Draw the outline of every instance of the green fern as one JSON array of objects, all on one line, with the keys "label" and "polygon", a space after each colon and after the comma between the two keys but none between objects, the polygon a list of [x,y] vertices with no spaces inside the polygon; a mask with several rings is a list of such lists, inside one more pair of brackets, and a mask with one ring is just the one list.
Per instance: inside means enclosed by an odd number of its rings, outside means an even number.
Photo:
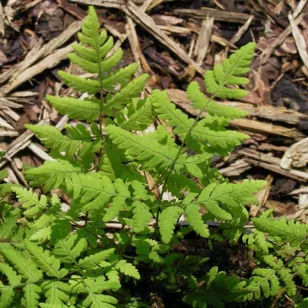
[{"label": "green fern", "polygon": [[22,204],[23,209],[24,208],[28,210],[24,211],[24,215],[27,217],[33,217],[43,213],[41,212],[47,208],[47,199],[45,195],[43,195],[39,198],[37,194],[27,190],[19,187],[16,187],[12,189],[16,194],[18,199]]},{"label": "green fern", "polygon": [[[195,119],[190,119],[180,110],[175,108],[174,104],[172,104],[168,97],[166,92],[162,92],[154,89],[152,96],[152,103],[156,112],[159,114],[159,118],[168,121],[168,125],[174,127],[174,133],[178,134],[182,139],[184,141],[188,141],[188,145],[194,149],[195,149],[195,142],[205,144],[210,148],[212,147],[224,150],[228,149],[229,150],[233,149],[235,146],[240,145],[242,141],[248,138],[248,136],[234,131],[226,130],[222,127],[217,127],[213,129],[208,125],[206,119],[195,122]],[[191,136],[194,142],[188,140]]]},{"label": "green fern", "polygon": [[280,220],[274,219],[270,219],[267,217],[259,217],[254,219],[254,224],[258,230],[271,234],[271,236],[275,236],[279,237],[282,241],[286,241],[293,246],[302,245],[308,249],[308,239],[307,235],[308,233],[308,229],[307,225],[296,222],[294,220],[286,221],[286,217],[282,217]]},{"label": "green fern", "polygon": [[182,214],[183,210],[181,207],[175,206],[169,206],[169,207],[163,210],[159,218],[159,224],[161,236],[164,243],[169,243],[173,235],[173,232],[178,219],[181,214]]},{"label": "green fern", "polygon": [[[247,180],[236,184],[230,183],[211,167],[213,154],[226,155],[250,136],[228,129],[229,121],[245,116],[246,112],[223,104],[223,99],[239,99],[248,93],[242,87],[249,81],[246,77],[254,52],[255,44],[248,44],[235,52],[221,64],[206,72],[204,78],[207,94],[203,94],[197,82],[189,83],[187,93],[197,114],[197,118],[191,118],[173,104],[165,91],[154,90],[150,96],[143,92],[149,77],[145,74],[134,77],[138,67],[135,63],[119,69],[123,56],[122,48],[116,49],[113,38],[100,28],[99,19],[91,6],[88,15],[84,20],[72,53],[68,55],[70,62],[78,66],[87,78],[64,71],[58,72],[65,84],[77,91],[72,97],[58,97],[49,95],[45,98],[57,111],[73,121],[62,130],[46,125],[26,125],[49,151],[53,159],[36,168],[27,167],[25,178],[34,191],[6,183],[0,185],[0,293],[0,307],[39,307],[52,308],[75,307],[144,307],[170,305],[169,301],[160,304],[158,296],[174,299],[173,306],[182,306],[180,300],[193,307],[222,307],[227,303],[259,300],[276,296],[284,291],[294,299],[298,282],[307,287],[307,227],[296,222],[276,219],[266,214],[254,219],[255,230],[251,232],[244,227],[249,215],[246,206],[257,202],[254,194],[264,186],[264,181]],[[257,266],[245,279],[219,270],[211,256],[217,245],[231,246],[241,238]],[[202,247],[197,249],[190,244],[196,236]],[[209,227],[209,220],[217,222],[219,228]],[[6,172],[0,172],[0,181],[7,180]],[[139,293],[144,299],[138,304]]]},{"label": "green fern", "polygon": [[212,183],[202,190],[198,198],[198,202],[204,205],[204,208],[215,217],[225,220],[231,220],[233,216],[235,216],[239,208],[241,209],[245,204],[250,203],[254,203],[258,202],[255,196],[255,192],[259,190],[265,185],[265,181],[251,181],[245,180],[239,184],[224,183],[220,184]]},{"label": "green fern", "polygon": [[241,76],[249,72],[249,67],[253,57],[254,52],[256,45],[255,43],[249,43],[242,47],[227,59],[223,63],[222,65],[215,65],[214,70],[210,70],[206,71],[204,78],[207,92],[214,96],[222,98],[237,99],[247,96],[248,92],[245,90],[226,87],[226,85],[245,85],[250,81],[246,78]]}]

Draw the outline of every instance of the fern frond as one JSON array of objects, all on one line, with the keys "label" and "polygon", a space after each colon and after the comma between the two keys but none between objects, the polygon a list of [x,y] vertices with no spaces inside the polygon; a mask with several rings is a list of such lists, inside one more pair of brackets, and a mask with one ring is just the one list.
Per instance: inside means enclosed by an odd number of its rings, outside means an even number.
[{"label": "fern frond", "polygon": [[296,290],[297,290],[295,282],[293,281],[293,277],[292,273],[290,269],[286,267],[282,260],[272,255],[268,255],[263,257],[265,263],[272,267],[274,269],[275,269],[277,274],[283,282],[286,288],[286,290],[287,294],[291,296],[296,294]]},{"label": "fern frond", "polygon": [[116,216],[117,217],[120,212],[125,206],[126,202],[125,203],[126,199],[122,197],[115,197],[111,203],[110,204],[103,218],[103,221],[106,222],[113,220]]},{"label": "fern frond", "polygon": [[70,287],[68,283],[66,283],[59,281],[46,281],[42,283],[42,289],[46,298],[46,302],[48,305],[52,305],[52,307],[57,307],[58,304],[61,307],[65,307],[65,303],[69,302]]},{"label": "fern frond", "polygon": [[115,249],[113,248],[112,248],[94,254],[86,257],[84,259],[80,259],[78,262],[78,265],[83,268],[86,269],[93,269],[98,266],[103,261],[104,261],[114,254]]},{"label": "fern frond", "polygon": [[127,130],[138,130],[142,131],[149,126],[150,123],[152,123],[152,109],[151,102],[148,98],[142,106],[138,106],[138,103],[131,107],[134,104],[130,104],[128,107],[128,119],[120,123],[120,127]]},{"label": "fern frond", "polygon": [[111,198],[119,196],[126,199],[130,196],[129,191],[128,191],[125,183],[120,179],[116,179],[116,184],[111,182],[111,180],[107,177],[97,178],[86,176],[84,176],[81,181],[82,183],[81,199],[80,201],[85,211],[96,209],[101,209],[108,203]]},{"label": "fern frond", "polygon": [[98,294],[90,293],[86,299],[83,302],[84,307],[97,308],[102,308],[100,307],[109,308],[115,308],[117,307],[112,304],[117,304],[118,302],[116,298],[112,296],[108,295]]},{"label": "fern frond", "polygon": [[30,308],[35,308],[39,307],[39,302],[40,294],[42,291],[40,287],[38,285],[34,284],[28,284],[23,288],[24,292],[24,297],[23,299],[25,307]]},{"label": "fern frond", "polygon": [[205,119],[198,121],[195,125],[195,119],[190,118],[180,110],[175,107],[175,105],[170,102],[166,91],[154,90],[152,94],[152,103],[156,112],[157,112],[162,120],[167,120],[169,126],[174,127],[174,133],[179,135],[184,141],[187,136],[200,143],[204,143],[210,146],[228,150],[229,152],[234,147],[240,144],[244,140],[249,137],[245,134],[239,133],[235,131],[225,130],[214,130],[208,127]]},{"label": "fern frond", "polygon": [[308,229],[307,225],[296,222],[293,220],[287,221],[285,217],[282,217],[280,220],[266,217],[259,217],[253,219],[254,224],[258,230],[268,233],[271,236],[278,236],[281,240],[286,241],[292,245],[292,246],[296,246],[305,243],[307,246],[308,240]]},{"label": "fern frond", "polygon": [[81,93],[96,94],[100,89],[100,84],[98,80],[94,80],[77,76],[72,74],[70,74],[64,71],[58,71],[57,73],[66,84],[74,89],[83,92]]},{"label": "fern frond", "polygon": [[74,192],[74,197],[76,197],[80,194],[81,188],[81,182],[80,177],[83,173],[81,172],[81,168],[72,165],[66,161],[62,160],[56,161],[45,161],[44,164],[37,168],[31,169],[26,172],[26,177],[30,182],[31,185],[35,186],[43,185],[45,191],[49,191],[56,188],[62,188],[65,184],[67,192]]},{"label": "fern frond", "polygon": [[152,212],[151,214],[150,209],[145,202],[136,201],[132,203],[133,209],[133,231],[137,233],[143,232],[147,225],[153,217]]},{"label": "fern frond", "polygon": [[42,247],[36,245],[36,244],[29,242],[31,241],[25,241],[25,246],[29,253],[30,253],[31,257],[36,263],[44,272],[47,276],[54,277],[60,279],[66,276],[68,272],[66,269],[60,269],[60,261],[50,254],[48,250],[44,251]]},{"label": "fern frond", "polygon": [[187,93],[188,97],[192,100],[194,108],[199,109],[203,111],[207,111],[210,115],[215,116],[223,117],[227,118],[232,119],[240,118],[249,115],[246,111],[229,106],[224,106],[223,103],[219,103],[207,97],[201,92],[199,84],[195,81],[190,83],[187,89]]},{"label": "fern frond", "polygon": [[65,97],[59,97],[48,95],[47,94],[46,98],[51,105],[61,114],[66,115],[71,119],[85,120],[89,122],[93,122],[99,116],[100,112],[100,107],[98,103],[94,101],[90,100],[85,100],[73,98]]},{"label": "fern frond", "polygon": [[106,105],[103,106],[103,109],[113,108],[116,109],[122,109],[124,104],[125,105],[132,99],[138,97],[143,90],[145,86],[148,76],[147,74],[143,74],[138,77],[129,83],[118,92],[110,98],[109,99],[107,95],[107,101]]},{"label": "fern frond", "polygon": [[159,217],[159,228],[162,239],[162,241],[166,244],[170,242],[171,238],[172,238],[176,223],[183,211],[182,207],[176,206],[169,206],[168,208],[164,209],[161,213]]},{"label": "fern frond", "polygon": [[201,217],[200,210],[199,206],[197,204],[191,203],[185,207],[184,214],[187,221],[194,231],[202,237],[208,238],[209,236],[209,232],[208,227],[203,221]]},{"label": "fern frond", "polygon": [[305,287],[308,287],[308,260],[307,256],[304,258],[300,257],[296,257],[288,263],[288,267],[292,269],[293,272],[299,276],[302,280]]},{"label": "fern frond", "polygon": [[226,85],[244,85],[248,83],[248,79],[241,76],[249,71],[249,67],[252,60],[255,48],[255,43],[249,43],[238,50],[232,55],[224,61],[222,65],[215,65],[214,70],[207,70],[204,77],[207,91],[216,97],[225,98],[235,99],[239,99],[247,95],[248,93],[246,90],[230,88],[227,88]]},{"label": "fern frond", "polygon": [[71,281],[70,279],[71,291],[73,293],[79,294],[83,293],[87,294],[92,293],[102,293],[103,291],[110,290],[114,290],[114,291],[118,290],[121,286],[118,279],[111,279],[109,276],[109,280],[106,280],[106,279],[103,275],[86,278],[78,276],[73,275]]},{"label": "fern frond", "polygon": [[245,204],[250,203],[254,203],[258,202],[254,194],[261,189],[265,184],[265,182],[256,180],[254,181],[244,180],[243,182],[238,184],[226,183],[219,184],[213,183],[204,188],[200,194],[198,198],[198,202],[202,204],[206,210],[210,213],[215,217],[226,220],[231,220],[233,215],[239,210],[236,209],[242,208]]},{"label": "fern frond", "polygon": [[46,242],[47,241],[51,239],[51,226],[46,226],[48,227],[44,227],[38,230],[31,235],[30,238],[31,241],[36,242],[41,244]]},{"label": "fern frond", "polygon": [[117,85],[121,85],[127,83],[132,77],[135,73],[139,65],[135,63],[127,66],[115,72],[110,74],[103,79],[100,85],[100,81],[96,79],[89,79],[73,75],[63,71],[58,71],[58,74],[65,83],[69,86],[75,89],[84,93],[95,94],[99,92],[101,87],[107,91],[113,91]]},{"label": "fern frond", "polygon": [[280,284],[279,279],[276,274],[275,270],[271,269],[263,268],[258,268],[252,271],[253,276],[249,279],[245,288],[248,293],[243,299],[248,300],[258,299],[262,298],[262,294],[266,298],[272,297],[276,295],[280,292],[281,288]]},{"label": "fern frond", "polygon": [[4,243],[0,244],[0,252],[16,269],[16,270],[26,278],[28,282],[35,282],[39,280],[43,277],[42,271],[38,269],[36,263],[34,262],[29,258],[27,258],[11,245],[6,243],[2,244]]},{"label": "fern frond", "polygon": [[115,268],[117,270],[127,276],[129,276],[138,280],[140,279],[140,275],[138,271],[135,266],[129,263],[124,260],[120,260],[120,261],[116,263]]},{"label": "fern frond", "polygon": [[255,251],[259,252],[259,251],[264,253],[267,254],[269,253],[269,248],[273,247],[272,246],[272,244],[268,242],[267,241],[264,233],[257,230],[256,230],[253,232],[248,234],[244,234],[242,238],[244,243],[248,245],[249,248]]},{"label": "fern frond", "polygon": [[23,208],[27,209],[23,214],[27,217],[32,217],[36,216],[41,213],[47,208],[47,200],[46,196],[42,195],[41,195],[40,199],[39,196],[35,193],[26,189],[20,188],[21,187],[16,187],[12,189],[15,192],[18,199],[22,204]]},{"label": "fern frond", "polygon": [[56,257],[62,261],[60,262],[75,264],[77,264],[77,260],[76,260],[80,255],[87,247],[87,242],[85,238],[82,238],[77,241],[77,235],[73,234],[62,240],[59,240],[56,244],[53,252]]},{"label": "fern frond", "polygon": [[102,84],[103,88],[104,89],[108,91],[113,91],[118,84],[122,85],[127,83],[137,71],[138,65],[137,63],[133,63],[135,64],[130,64],[111,74],[102,80]]},{"label": "fern frond", "polygon": [[0,280],[0,290],[1,294],[0,301],[0,307],[3,308],[11,308],[14,300],[15,293],[13,287],[3,286]]},{"label": "fern frond", "polygon": [[160,168],[161,169],[165,169],[174,163],[174,171],[179,172],[185,168],[189,172],[195,176],[199,176],[203,174],[197,165],[204,162],[209,159],[210,155],[206,153],[201,155],[196,155],[188,158],[186,154],[178,154],[178,148],[175,143],[162,144],[152,138],[150,140],[149,135],[141,136],[136,135],[122,129],[113,125],[109,125],[106,130],[114,143],[121,149],[125,150],[127,156],[132,156],[142,163],[142,168],[149,170]]},{"label": "fern frond", "polygon": [[7,264],[1,262],[0,265],[0,272],[7,277],[8,281],[10,286],[14,286],[19,284],[21,282],[22,276],[17,274],[13,268]]},{"label": "fern frond", "polygon": [[244,289],[245,281],[241,281],[241,280],[234,276],[227,276],[225,272],[217,270],[219,268],[215,266],[210,269],[205,278],[205,285],[196,289],[196,290],[185,296],[184,301],[188,303],[194,307],[194,303],[199,304],[195,307],[208,307],[201,304],[203,303],[207,303],[214,307],[225,307],[224,302],[234,302],[241,301],[241,298],[244,293]]},{"label": "fern frond", "polygon": [[76,152],[87,153],[89,152],[92,146],[91,140],[91,136],[88,130],[82,124],[78,124],[75,128],[69,126],[66,128],[70,131],[70,136],[66,136],[62,134],[56,127],[45,125],[26,125],[26,128],[34,132],[45,146],[50,149],[55,149],[59,153],[65,151],[68,157],[72,157]]},{"label": "fern frond", "polygon": [[15,211],[10,211],[7,213],[0,213],[2,214],[2,218],[0,221],[1,222],[0,227],[0,238],[2,239],[6,239],[11,237],[13,233],[14,228],[16,227],[16,223],[18,219],[20,216],[20,210],[18,209],[13,210]]}]

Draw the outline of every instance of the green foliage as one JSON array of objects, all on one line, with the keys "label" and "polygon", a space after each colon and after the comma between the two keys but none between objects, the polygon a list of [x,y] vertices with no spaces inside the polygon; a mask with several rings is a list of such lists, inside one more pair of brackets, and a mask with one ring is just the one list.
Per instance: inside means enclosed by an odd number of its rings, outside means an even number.
[{"label": "green foliage", "polygon": [[[249,215],[245,206],[258,202],[254,194],[264,186],[264,181],[252,180],[234,184],[227,181],[210,165],[213,154],[225,156],[249,136],[227,128],[230,120],[245,116],[247,112],[225,105],[221,99],[239,99],[248,93],[240,87],[248,83],[246,76],[253,56],[255,44],[251,43],[237,50],[221,64],[206,72],[204,80],[208,95],[203,94],[198,83],[193,82],[188,85],[187,94],[198,114],[196,118],[190,118],[173,104],[165,91],[154,90],[152,95],[144,98],[142,94],[148,78],[147,74],[134,77],[138,67],[135,63],[119,69],[123,54],[120,48],[115,51],[113,38],[102,31],[95,10],[91,6],[79,34],[79,42],[72,45],[74,52],[68,55],[71,62],[80,67],[90,77],[84,78],[60,70],[59,75],[65,83],[76,91],[75,97],[59,97],[48,95],[47,100],[58,112],[74,120],[61,131],[54,127],[45,125],[26,125],[50,152],[53,159],[26,171],[25,176],[30,188],[5,183],[0,185],[0,209],[1,213],[0,234],[0,307],[60,308],[67,307],[147,307],[163,305],[182,306],[183,302],[192,307],[224,307],[225,303],[251,301],[273,298],[284,292],[295,299],[298,283],[308,288],[307,226],[296,221],[277,220],[268,213],[254,219],[255,230],[249,232],[243,227]],[[218,268],[216,260],[210,257],[216,245],[239,244],[241,239],[257,266],[244,277],[232,270],[228,273]],[[189,245],[191,236],[202,244],[200,248],[192,249]],[[148,132],[147,128],[154,123],[155,116],[161,121],[154,132]],[[220,226],[216,229],[210,228],[208,221],[214,221]],[[0,180],[6,179],[7,173],[0,171]],[[170,297],[174,302],[162,303]],[[306,299],[298,307],[304,307]]]}]

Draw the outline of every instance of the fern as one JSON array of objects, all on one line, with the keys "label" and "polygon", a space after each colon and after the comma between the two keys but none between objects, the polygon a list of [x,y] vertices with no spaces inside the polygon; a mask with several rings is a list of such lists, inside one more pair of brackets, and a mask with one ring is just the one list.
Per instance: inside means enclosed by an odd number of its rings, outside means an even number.
[{"label": "fern", "polygon": [[17,249],[13,248],[13,246],[9,244],[2,244],[4,243],[0,244],[0,253],[16,268],[18,272],[26,278],[28,282],[35,282],[39,280],[43,277],[43,273],[42,272],[34,261],[28,257],[22,255]]},{"label": "fern", "polygon": [[275,236],[279,237],[283,241],[287,241],[293,246],[302,245],[308,248],[308,236],[307,238],[308,230],[307,225],[297,222],[293,221],[286,221],[285,217],[283,217],[279,220],[273,219],[269,219],[265,217],[261,217],[257,218],[254,218],[254,223],[258,230],[271,234],[271,236]]},{"label": "fern", "polygon": [[162,241],[165,243],[169,243],[173,235],[173,233],[176,223],[179,218],[180,214],[184,211],[181,207],[175,206],[171,206],[162,211],[159,222],[161,237],[162,235]]},{"label": "fern", "polygon": [[208,98],[201,92],[200,87],[197,82],[191,82],[188,87],[187,90],[188,97],[192,100],[194,108],[206,111],[213,116],[225,117],[230,119],[234,119],[243,117],[248,115],[246,111],[232,107],[223,105]]},{"label": "fern", "polygon": [[160,118],[168,121],[168,125],[174,127],[174,132],[183,138],[181,139],[186,142],[187,136],[191,137],[195,142],[207,144],[210,147],[214,147],[220,149],[231,149],[240,144],[243,140],[247,139],[247,135],[233,131],[227,130],[220,128],[214,130],[206,124],[206,120],[201,120],[195,123],[195,119],[190,119],[180,110],[175,108],[175,107],[170,101],[166,92],[162,92],[154,89],[152,99],[152,103]]},{"label": "fern", "polygon": [[137,269],[132,264],[128,263],[124,260],[120,260],[122,261],[117,262],[115,266],[115,270],[116,269],[122,273],[128,276],[132,277],[136,279],[140,279],[140,276]]},{"label": "fern", "polygon": [[[204,78],[207,94],[203,94],[197,82],[189,83],[187,93],[197,114],[197,118],[190,118],[173,104],[165,91],[154,90],[151,96],[143,93],[148,77],[145,73],[134,78],[138,65],[133,64],[117,69],[122,64],[123,50],[115,47],[114,41],[100,26],[95,10],[91,6],[78,35],[79,41],[72,45],[73,51],[67,58],[86,74],[78,76],[65,71],[57,72],[62,80],[76,91],[74,97],[60,97],[49,95],[45,98],[57,111],[73,121],[62,130],[46,125],[26,125],[49,151],[53,159],[36,168],[27,167],[25,177],[32,189],[26,189],[10,184],[0,184],[0,273],[0,307],[43,307],[47,308],[80,307],[144,307],[170,305],[168,298],[174,300],[171,305],[181,307],[181,299],[191,307],[223,306],[227,303],[260,300],[277,296],[285,291],[289,297],[295,298],[298,282],[307,288],[307,227],[297,222],[275,219],[266,213],[253,220],[255,228],[252,232],[243,227],[249,216],[246,206],[257,202],[254,194],[263,187],[264,181],[246,180],[241,183],[230,183],[211,167],[213,155],[225,156],[250,136],[228,129],[229,121],[245,116],[247,112],[224,105],[223,99],[239,99],[248,93],[242,87],[249,81],[246,77],[254,52],[255,44],[248,44],[235,52],[221,64],[206,72]],[[257,267],[242,278],[241,271],[227,273],[217,267],[217,260],[211,259],[217,246],[227,245],[231,247],[241,239]],[[209,220],[217,222],[218,228],[209,227]],[[201,246],[190,245],[196,237]],[[0,181],[6,178],[7,174],[0,172]],[[144,302],[138,299],[141,294]]]},{"label": "fern", "polygon": [[28,251],[31,254],[33,261],[34,259],[41,269],[45,272],[47,276],[55,277],[59,279],[60,279],[67,275],[68,271],[64,269],[60,269],[60,261],[55,258],[56,257],[51,256],[49,252],[47,251],[43,251],[43,249],[32,243],[28,241],[25,244],[25,246]]},{"label": "fern", "polygon": [[245,85],[250,81],[246,78],[241,76],[249,72],[249,67],[252,60],[253,55],[255,47],[255,43],[249,43],[237,51],[227,59],[223,63],[222,65],[215,65],[214,70],[207,70],[204,76],[207,92],[212,94],[213,96],[217,96],[221,98],[239,99],[246,96],[249,93],[245,90],[226,87],[226,85]]},{"label": "fern", "polygon": [[250,181],[246,180],[242,183],[238,184],[225,183],[221,184],[212,183],[202,190],[198,198],[198,202],[204,205],[205,209],[215,217],[225,220],[231,220],[233,216],[235,216],[238,211],[238,208],[241,208],[244,204],[258,202],[256,199],[254,194],[264,186],[265,181]]},{"label": "fern", "polygon": [[19,187],[12,188],[16,193],[18,200],[22,203],[22,207],[27,209],[28,210],[24,211],[24,215],[27,217],[33,217],[40,214],[44,210],[46,209],[47,205],[47,199],[45,195],[43,195],[39,198],[37,194],[27,190]]}]

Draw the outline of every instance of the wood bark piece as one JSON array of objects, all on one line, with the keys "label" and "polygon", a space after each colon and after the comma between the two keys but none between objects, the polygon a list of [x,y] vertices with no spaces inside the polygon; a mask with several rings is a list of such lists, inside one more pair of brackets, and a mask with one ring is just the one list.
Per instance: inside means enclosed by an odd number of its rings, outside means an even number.
[{"label": "wood bark piece", "polygon": [[4,36],[5,32],[4,19],[4,13],[2,4],[0,1],[0,35]]},{"label": "wood bark piece", "polygon": [[308,138],[306,138],[294,144],[286,151],[281,160],[281,162],[280,166],[285,169],[289,169],[293,167],[297,168],[304,167],[308,164]]},{"label": "wood bark piece", "polygon": [[71,2],[76,3],[89,5],[98,6],[109,8],[120,8],[126,4],[126,1],[124,0],[68,0]]},{"label": "wood bark piece", "polygon": [[51,68],[55,66],[67,57],[67,54],[73,51],[73,49],[70,45],[65,47],[57,50],[42,60],[38,63],[27,69],[16,78],[6,85],[0,89],[0,94],[6,94],[10,92],[17,87],[26,81],[30,80],[32,78],[46,69]]},{"label": "wood bark piece", "polygon": [[224,168],[219,169],[219,172],[224,176],[229,177],[238,176],[251,168],[251,165],[248,163],[243,159],[240,159],[236,161],[229,166]]},{"label": "wood bark piece", "polygon": [[32,46],[30,44],[30,50],[23,61],[10,68],[10,69],[6,71],[2,74],[0,76],[0,83],[3,83],[13,76],[12,75],[23,71],[27,68],[33,63],[31,60],[36,58],[36,55],[42,47],[43,41],[44,40],[40,39],[34,42]]},{"label": "wood bark piece", "polygon": [[244,23],[251,18],[252,15],[241,13],[224,11],[216,9],[204,7],[203,6],[200,10],[194,9],[176,9],[175,8],[174,13],[181,15],[183,15],[197,18],[204,19],[208,16],[213,17],[215,20],[220,21],[229,22],[240,23]]},{"label": "wood bark piece", "polygon": [[57,37],[52,40],[46,44],[42,46],[42,40],[40,40],[35,44],[26,57],[23,61],[17,64],[11,69],[0,76],[0,83],[2,83],[11,77],[9,83],[13,83],[13,79],[15,79],[34,63],[50,54],[57,48],[67,41],[77,32],[78,32],[81,27],[81,21],[77,21],[73,23]]},{"label": "wood bark piece", "polygon": [[207,17],[206,20],[203,20],[202,24],[197,41],[194,52],[194,55],[197,57],[196,62],[200,65],[201,65],[206,55],[209,45],[211,38],[214,21],[214,17]]},{"label": "wood bark piece", "polygon": [[236,34],[231,38],[230,42],[233,44],[236,44],[234,43],[238,42],[248,29],[250,25],[254,18],[254,16],[251,16],[245,23],[244,25],[240,27]]},{"label": "wood bark piece", "polygon": [[28,147],[32,152],[40,158],[45,161],[47,160],[52,161],[54,161],[54,159],[41,149],[41,147],[37,144],[32,142]]},{"label": "wood bark piece", "polygon": [[287,171],[279,166],[276,165],[263,162],[260,161],[256,159],[246,158],[248,159],[245,159],[247,162],[255,166],[263,168],[268,170],[296,180],[302,182],[308,182],[308,173],[292,169]]},{"label": "wood bark piece", "polygon": [[297,25],[294,20],[293,16],[290,13],[288,16],[290,23],[291,28],[293,37],[295,41],[297,48],[299,54],[306,68],[308,68],[308,58],[307,47],[306,42]]},{"label": "wood bark piece", "polygon": [[308,173],[306,172],[301,171],[293,169],[287,170],[283,169],[280,165],[281,163],[281,159],[274,157],[269,154],[264,154],[251,149],[244,149],[237,152],[245,156],[244,160],[255,166],[260,167],[282,175],[296,180],[302,182],[308,182]]},{"label": "wood bark piece", "polygon": [[245,119],[239,119],[233,120],[230,122],[231,126],[239,128],[250,131],[255,132],[261,133],[265,135],[274,135],[281,136],[298,140],[302,139],[305,135],[301,132],[294,128],[287,128],[283,126],[277,125],[272,124],[244,118]]},{"label": "wood bark piece", "polygon": [[0,97],[0,111],[1,109],[14,108],[22,108],[22,105],[15,103],[8,99],[3,97]]},{"label": "wood bark piece", "polygon": [[131,18],[127,16],[127,22],[128,20],[127,27],[127,34],[130,44],[132,52],[134,56],[136,62],[139,63],[139,68],[141,68],[142,67],[144,71],[151,75],[156,82],[158,80],[157,79],[155,75],[143,54],[141,50],[140,44],[137,33],[135,27],[135,25]]}]

